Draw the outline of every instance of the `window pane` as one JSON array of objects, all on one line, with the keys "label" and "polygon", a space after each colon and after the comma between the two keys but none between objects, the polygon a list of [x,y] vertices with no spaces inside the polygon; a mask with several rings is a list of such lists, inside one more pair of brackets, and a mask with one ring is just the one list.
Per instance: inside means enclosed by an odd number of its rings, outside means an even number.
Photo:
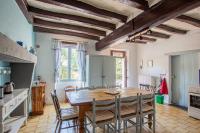
[{"label": "window pane", "polygon": [[122,68],[123,64],[123,58],[116,58],[116,85],[120,85],[121,87],[122,83],[122,79],[123,81],[122,76],[123,76],[122,73],[123,66]]},{"label": "window pane", "polygon": [[68,52],[69,52],[68,48],[62,48],[61,51],[61,64],[60,68],[61,66],[60,71],[60,78],[61,80],[65,80],[69,79],[68,68]]},{"label": "window pane", "polygon": [[78,78],[78,68],[77,55],[77,50],[73,48],[71,50],[71,80],[77,80]]}]

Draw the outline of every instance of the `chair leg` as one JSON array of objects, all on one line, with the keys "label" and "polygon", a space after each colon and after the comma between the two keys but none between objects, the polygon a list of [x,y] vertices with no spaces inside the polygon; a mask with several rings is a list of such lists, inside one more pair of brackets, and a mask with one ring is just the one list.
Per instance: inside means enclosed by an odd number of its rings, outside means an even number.
[{"label": "chair leg", "polygon": [[103,133],[105,133],[106,129],[106,125],[104,125],[103,129]]},{"label": "chair leg", "polygon": [[126,130],[125,119],[123,122],[123,127],[124,133],[126,132]]},{"label": "chair leg", "polygon": [[59,123],[59,120],[56,120],[56,124],[55,133],[56,133]]},{"label": "chair leg", "polygon": [[62,126],[62,119],[60,122],[59,128],[59,132],[57,133],[60,133]]},{"label": "chair leg", "polygon": [[139,121],[138,120],[138,116],[136,116],[136,133],[138,133],[138,127]]},{"label": "chair leg", "polygon": [[85,132],[84,130],[85,133],[87,132],[87,119],[88,118],[84,117],[84,128]]},{"label": "chair leg", "polygon": [[143,117],[141,113],[140,118],[140,133],[142,133],[143,121]]},{"label": "chair leg", "polygon": [[153,118],[153,133],[155,133],[156,120],[155,116],[155,112],[154,111]]},{"label": "chair leg", "polygon": [[115,122],[114,126],[115,124],[114,131],[116,133],[117,133],[117,122]]},{"label": "chair leg", "polygon": [[121,133],[121,120],[119,120],[118,123],[118,132]]},{"label": "chair leg", "polygon": [[95,129],[96,129],[94,125],[93,126],[93,133],[97,132],[96,131]]}]

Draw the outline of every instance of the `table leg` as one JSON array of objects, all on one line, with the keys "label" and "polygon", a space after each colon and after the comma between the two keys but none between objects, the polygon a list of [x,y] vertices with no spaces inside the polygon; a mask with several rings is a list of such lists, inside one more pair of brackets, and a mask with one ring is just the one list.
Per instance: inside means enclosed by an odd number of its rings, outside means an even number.
[{"label": "table leg", "polygon": [[85,112],[91,110],[91,105],[80,105],[79,108],[79,133],[84,133],[84,120]]},{"label": "table leg", "polygon": [[152,114],[149,114],[148,117],[148,121],[149,121],[148,125],[151,130],[152,126]]}]

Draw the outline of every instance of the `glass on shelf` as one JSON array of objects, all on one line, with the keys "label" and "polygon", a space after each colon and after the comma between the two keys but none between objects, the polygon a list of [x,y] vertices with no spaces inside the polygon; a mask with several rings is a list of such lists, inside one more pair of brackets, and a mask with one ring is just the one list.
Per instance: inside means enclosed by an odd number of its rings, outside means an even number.
[{"label": "glass on shelf", "polygon": [[7,70],[4,69],[3,72],[3,74],[7,74]]},{"label": "glass on shelf", "polygon": [[9,69],[7,72],[7,74],[11,74],[11,70]]}]

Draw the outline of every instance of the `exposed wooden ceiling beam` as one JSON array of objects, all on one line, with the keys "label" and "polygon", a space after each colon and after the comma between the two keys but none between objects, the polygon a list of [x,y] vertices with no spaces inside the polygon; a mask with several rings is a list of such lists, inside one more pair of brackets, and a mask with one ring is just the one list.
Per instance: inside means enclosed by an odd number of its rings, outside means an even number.
[{"label": "exposed wooden ceiling beam", "polygon": [[136,38],[134,39],[138,40],[150,42],[155,42],[157,39],[143,36],[139,37],[141,36],[134,37]]},{"label": "exposed wooden ceiling beam", "polygon": [[106,36],[106,32],[104,31],[99,30],[91,28],[80,26],[68,24],[59,23],[55,22],[52,22],[36,18],[34,18],[34,23],[32,23],[36,26],[45,26],[58,28],[69,29],[83,32],[99,36]]},{"label": "exposed wooden ceiling beam", "polygon": [[154,31],[152,31],[152,32],[148,34],[147,32],[142,35],[149,36],[150,36],[154,37],[166,39],[170,38],[170,35],[158,32]]},{"label": "exposed wooden ceiling beam", "polygon": [[175,18],[175,20],[176,20],[187,23],[189,24],[200,28],[200,20],[184,15],[182,15]]},{"label": "exposed wooden ceiling beam", "polygon": [[145,44],[148,42],[137,40],[126,40],[126,42],[134,43]]},{"label": "exposed wooden ceiling beam", "polygon": [[78,37],[85,38],[93,40],[97,40],[97,42],[100,38],[96,36],[86,34],[82,33],[75,32],[69,31],[59,30],[48,28],[42,27],[34,26],[33,30],[35,31],[33,32],[40,32],[47,33],[58,34],[65,35],[74,36]]},{"label": "exposed wooden ceiling beam", "polygon": [[185,30],[183,30],[172,27],[164,24],[160,24],[162,25],[158,25],[157,28],[158,28],[165,31],[178,34],[185,34],[189,31]]},{"label": "exposed wooden ceiling beam", "polygon": [[49,11],[44,10],[37,8],[29,6],[28,8],[30,13],[31,12],[33,15],[34,16],[38,16],[47,18],[56,19],[66,19],[80,22],[89,24],[89,25],[101,27],[109,30],[114,30],[116,27],[116,25],[108,22],[101,21],[94,19],[84,17],[73,15],[65,14],[61,13],[57,13]]},{"label": "exposed wooden ceiling beam", "polygon": [[127,21],[127,16],[126,16],[113,12],[99,8],[96,7],[92,5],[76,0],[40,0],[38,1],[44,2],[50,4],[56,5],[57,6],[64,7],[72,9],[79,11],[83,13],[85,13],[97,16],[111,19],[114,18],[119,20],[124,23]]},{"label": "exposed wooden ceiling beam", "polygon": [[123,38],[128,36],[132,34],[134,35],[146,30],[150,27],[154,27],[159,25],[168,20],[176,17],[185,12],[200,6],[200,1],[198,0],[174,0],[176,1],[170,0],[163,0],[157,4],[153,6],[136,17],[122,26],[115,30],[110,34],[98,42],[96,44],[96,48],[97,50],[101,50]]},{"label": "exposed wooden ceiling beam", "polygon": [[129,6],[130,6],[143,10],[145,10],[149,8],[148,2],[145,0],[116,0],[119,1],[121,3],[125,4]]},{"label": "exposed wooden ceiling beam", "polygon": [[24,15],[29,23],[31,24],[33,21],[33,19],[31,15],[29,14],[28,9],[28,4],[26,0],[16,0],[16,2]]}]

